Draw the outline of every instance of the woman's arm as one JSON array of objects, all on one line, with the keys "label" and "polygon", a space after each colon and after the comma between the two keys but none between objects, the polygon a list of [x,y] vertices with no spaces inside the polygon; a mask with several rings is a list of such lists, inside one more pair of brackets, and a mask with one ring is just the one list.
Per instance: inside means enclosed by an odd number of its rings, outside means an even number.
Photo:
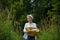
[{"label": "woman's arm", "polygon": [[27,32],[26,28],[27,26],[26,25],[28,24],[25,24],[23,31],[23,32]]}]

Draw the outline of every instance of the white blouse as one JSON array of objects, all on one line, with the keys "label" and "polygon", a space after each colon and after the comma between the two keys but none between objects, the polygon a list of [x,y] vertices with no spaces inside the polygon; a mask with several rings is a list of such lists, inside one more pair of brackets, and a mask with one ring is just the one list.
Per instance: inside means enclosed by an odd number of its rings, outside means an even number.
[{"label": "white blouse", "polygon": [[26,23],[23,30],[24,34],[23,38],[26,39],[27,39],[28,35],[26,29],[28,27],[30,27],[37,28],[36,23],[33,23],[29,24],[31,23]]}]

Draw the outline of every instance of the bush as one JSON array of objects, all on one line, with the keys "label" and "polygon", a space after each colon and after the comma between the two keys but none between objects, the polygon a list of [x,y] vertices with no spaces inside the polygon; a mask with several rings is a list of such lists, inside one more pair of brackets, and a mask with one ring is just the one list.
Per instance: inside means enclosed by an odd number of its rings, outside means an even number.
[{"label": "bush", "polygon": [[[57,38],[57,31],[56,26],[52,26],[52,28],[47,29],[46,31],[42,31],[39,35],[40,35],[38,39],[39,40],[56,40]],[[50,26],[50,27],[51,27],[51,26]]]},{"label": "bush", "polygon": [[11,22],[9,21],[5,23],[1,22],[0,23],[0,40],[20,40],[20,36],[15,32],[12,30]]}]

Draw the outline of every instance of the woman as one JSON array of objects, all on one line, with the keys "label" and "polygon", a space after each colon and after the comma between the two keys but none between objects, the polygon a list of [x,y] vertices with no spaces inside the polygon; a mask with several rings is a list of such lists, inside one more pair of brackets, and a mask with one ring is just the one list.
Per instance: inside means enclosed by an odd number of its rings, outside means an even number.
[{"label": "woman", "polygon": [[27,19],[28,23],[26,23],[23,30],[24,34],[24,36],[23,36],[25,40],[35,40],[36,38],[36,36],[30,36],[28,35],[28,31],[25,29],[29,27],[37,28],[36,23],[33,23],[33,16],[31,15],[27,15]]}]

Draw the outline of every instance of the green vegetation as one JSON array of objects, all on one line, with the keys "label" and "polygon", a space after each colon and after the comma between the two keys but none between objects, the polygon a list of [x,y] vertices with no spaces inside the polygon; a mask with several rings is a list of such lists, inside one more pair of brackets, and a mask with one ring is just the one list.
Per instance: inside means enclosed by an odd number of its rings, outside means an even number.
[{"label": "green vegetation", "polygon": [[32,3],[31,0],[0,0],[0,40],[23,40],[23,32],[24,24],[27,22],[26,17],[28,14],[32,14],[34,16],[34,20],[33,20],[36,24],[37,22],[37,26],[40,30],[40,32],[37,36],[37,40],[60,40],[60,1],[58,0],[32,0]]}]

